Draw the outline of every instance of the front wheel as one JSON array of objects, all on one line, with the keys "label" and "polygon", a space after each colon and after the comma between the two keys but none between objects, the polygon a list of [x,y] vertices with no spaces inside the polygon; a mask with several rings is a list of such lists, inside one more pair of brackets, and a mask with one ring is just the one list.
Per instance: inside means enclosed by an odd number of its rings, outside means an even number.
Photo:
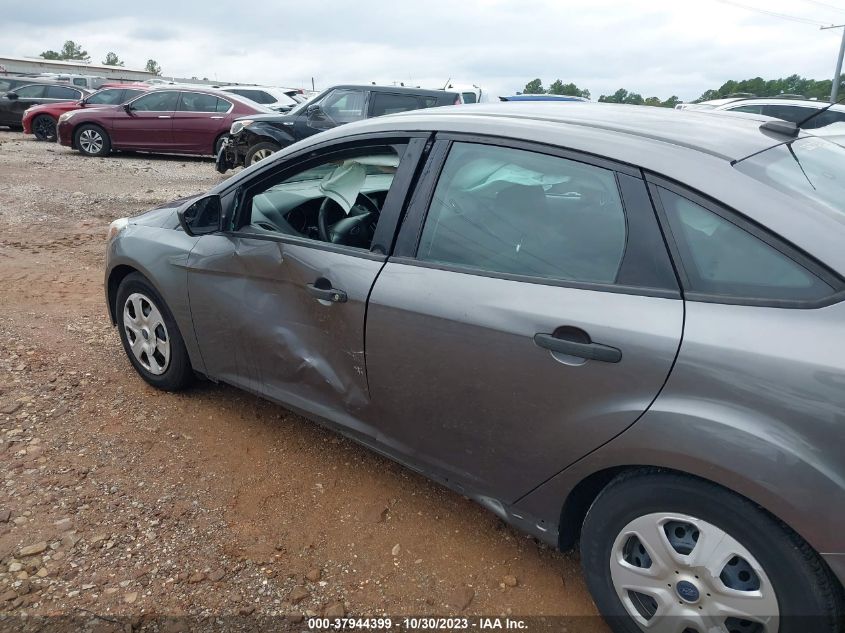
[{"label": "front wheel", "polygon": [[56,121],[53,117],[46,115],[39,115],[32,121],[32,131],[38,141],[45,141],[54,142],[57,140],[56,127]]},{"label": "front wheel", "polygon": [[82,154],[89,156],[101,157],[109,154],[111,150],[110,138],[104,129],[96,125],[88,124],[84,124],[75,132],[76,146]]},{"label": "front wheel", "polygon": [[632,633],[642,631],[757,633],[838,632],[842,613],[841,587],[815,552],[794,532],[748,500],[714,484],[679,474],[644,469],[620,475],[596,498],[583,523],[580,554],[587,583],[599,609],[616,633]]},{"label": "front wheel", "polygon": [[248,167],[268,157],[281,148],[277,144],[270,142],[259,142],[248,149],[245,158],[245,166]]},{"label": "front wheel", "polygon": [[178,391],[189,385],[193,376],[191,365],[180,331],[165,302],[147,280],[140,273],[132,273],[123,279],[117,291],[116,306],[119,334],[125,351],[132,365],[145,381],[158,388],[168,391]]}]

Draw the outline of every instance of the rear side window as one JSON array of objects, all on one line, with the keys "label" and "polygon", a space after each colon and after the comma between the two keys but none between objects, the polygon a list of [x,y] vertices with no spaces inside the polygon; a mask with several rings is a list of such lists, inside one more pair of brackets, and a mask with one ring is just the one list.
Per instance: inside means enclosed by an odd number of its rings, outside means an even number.
[{"label": "rear side window", "polygon": [[228,90],[228,91],[251,100],[260,104],[271,104],[276,102],[276,98],[264,91],[252,89],[237,89],[233,90]]},{"label": "rear side window", "polygon": [[229,104],[213,95],[201,93],[187,92],[182,92],[180,98],[178,110],[192,112],[204,112],[208,113],[225,111],[229,109]]},{"label": "rear side window", "polygon": [[833,293],[833,288],[807,269],[780,251],[718,214],[673,192],[660,188],[660,197],[687,276],[687,290],[718,296],[760,300],[819,300]]},{"label": "rear side window", "polygon": [[475,92],[463,92],[462,95],[463,103],[467,104],[477,103],[477,98]]},{"label": "rear side window", "polygon": [[818,112],[818,108],[810,108],[797,106],[781,105],[765,105],[762,109],[762,114],[787,121],[798,123],[813,114]]},{"label": "rear side window", "polygon": [[147,94],[139,98],[132,102],[132,109],[138,111],[167,112],[176,110],[179,93],[175,91],[163,91],[161,92],[155,92]]},{"label": "rear side window", "polygon": [[373,95],[372,117],[418,109],[420,106],[417,96],[405,95],[375,92]]},{"label": "rear side window", "polygon": [[585,163],[528,151],[496,146],[456,143],[452,147],[438,182],[424,226],[417,254],[418,259],[499,273],[548,279],[610,284],[615,282],[625,250],[627,235],[626,221],[614,172]]},{"label": "rear side window", "polygon": [[24,86],[17,89],[15,91],[20,98],[43,98],[46,92],[46,86],[33,84],[33,85]]},{"label": "rear side window", "polygon": [[82,78],[74,78],[72,82],[74,85],[82,87],[87,87],[87,83],[86,79]]},{"label": "rear side window", "polygon": [[120,89],[106,89],[98,92],[87,99],[87,103],[93,105],[114,105],[122,103],[124,99],[124,90]]},{"label": "rear side window", "polygon": [[46,97],[52,99],[58,99],[75,100],[81,97],[80,91],[71,88],[60,86],[49,86],[47,90]]}]

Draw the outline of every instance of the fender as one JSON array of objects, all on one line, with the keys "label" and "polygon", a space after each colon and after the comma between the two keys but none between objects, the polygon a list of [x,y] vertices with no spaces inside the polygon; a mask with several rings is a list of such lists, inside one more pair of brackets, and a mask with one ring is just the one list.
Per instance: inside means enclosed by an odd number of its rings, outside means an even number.
[{"label": "fender", "polygon": [[285,147],[295,142],[296,140],[289,130],[282,128],[277,124],[261,121],[257,121],[248,127],[243,129],[241,133],[242,138],[247,147],[250,147],[254,144],[268,140],[272,141],[280,145],[280,147]]}]

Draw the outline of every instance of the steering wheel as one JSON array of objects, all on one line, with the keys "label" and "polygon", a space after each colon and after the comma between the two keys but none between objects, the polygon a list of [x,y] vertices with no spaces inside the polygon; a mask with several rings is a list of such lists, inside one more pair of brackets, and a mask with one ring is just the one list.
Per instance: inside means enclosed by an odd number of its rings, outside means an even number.
[{"label": "steering wheel", "polygon": [[348,215],[332,225],[329,225],[329,216],[331,204],[337,207],[341,206],[330,197],[325,197],[320,207],[317,220],[317,226],[320,239],[326,242],[367,248],[371,240],[373,231],[368,227],[376,225],[380,212],[375,202],[365,194],[359,193]]}]

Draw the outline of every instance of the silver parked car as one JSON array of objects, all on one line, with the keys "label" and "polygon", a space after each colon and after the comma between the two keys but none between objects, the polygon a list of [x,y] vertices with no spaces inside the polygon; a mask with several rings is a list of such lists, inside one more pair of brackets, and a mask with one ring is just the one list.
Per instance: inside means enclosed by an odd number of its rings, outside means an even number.
[{"label": "silver parked car", "polygon": [[185,387],[196,373],[259,394],[335,429],[475,499],[505,520],[557,548],[579,543],[584,571],[597,605],[616,631],[731,632],[837,631],[842,623],[845,548],[845,148],[764,118],[597,104],[507,103],[418,111],[346,125],[295,144],[223,182],[206,195],[111,225],[105,274],[108,307],[132,366],[152,385],[171,390]]}]

